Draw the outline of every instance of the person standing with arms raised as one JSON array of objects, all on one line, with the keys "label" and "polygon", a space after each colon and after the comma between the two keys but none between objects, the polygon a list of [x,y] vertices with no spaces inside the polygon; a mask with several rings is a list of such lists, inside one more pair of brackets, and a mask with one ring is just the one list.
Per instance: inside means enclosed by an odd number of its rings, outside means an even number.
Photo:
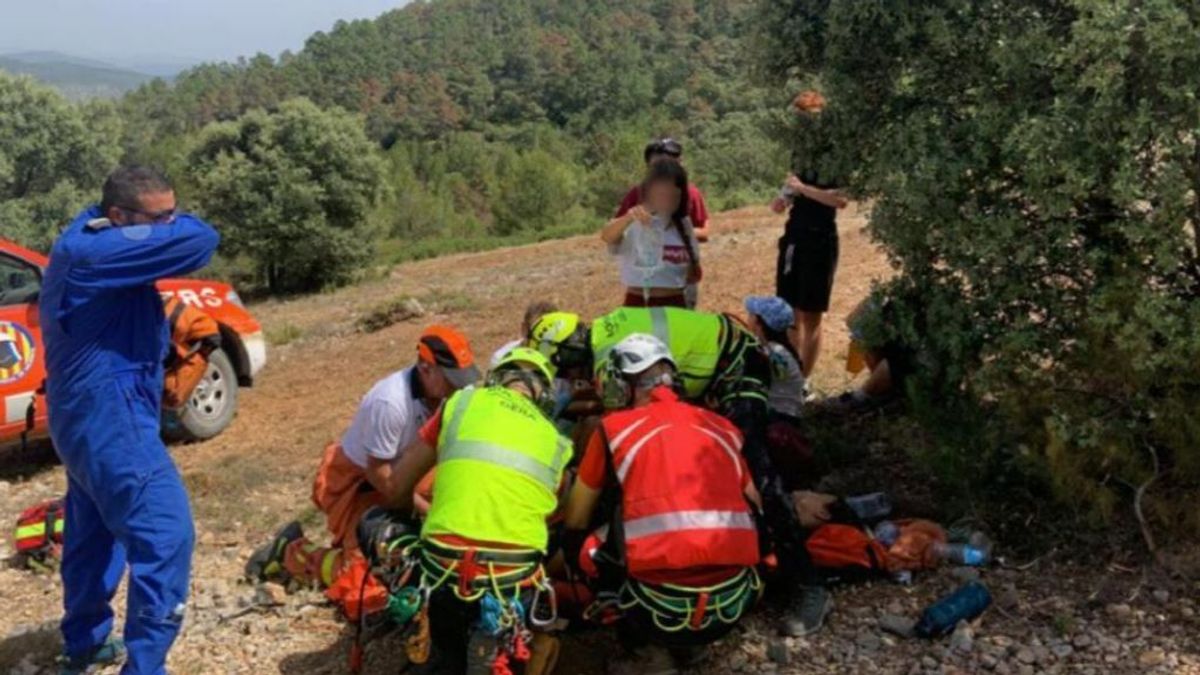
[{"label": "person standing with arms raised", "polygon": [[[150,168],[133,166],[116,169],[105,181],[101,203],[80,213],[54,243],[39,303],[47,357],[47,397],[51,438],[67,472],[66,527],[62,563],[65,615],[61,626],[65,642],[61,673],[74,674],[127,658],[122,674],[164,674],[167,655],[182,625],[187,598],[195,531],[187,493],[179,473],[160,438],[160,411],[163,394],[163,363],[169,341],[162,299],[154,285],[158,279],[190,273],[208,264],[220,239],[212,227],[192,215],[178,213],[174,189],[162,174]],[[114,615],[110,602],[127,567],[130,573],[124,642],[111,636]]]},{"label": "person standing with arms raised", "polygon": [[794,309],[797,329],[796,344],[805,378],[810,377],[820,352],[823,315],[828,311],[839,253],[839,240],[835,213],[849,203],[840,190],[840,178],[825,164],[833,144],[822,123],[826,100],[819,92],[809,90],[799,94],[793,102],[793,109],[799,117],[801,127],[796,150],[793,154],[793,173],[789,175],[780,194],[771,204],[772,211],[782,213],[790,207],[784,235],[779,241],[775,295],[784,299]]},{"label": "person standing with arms raised", "polygon": [[700,281],[699,245],[688,212],[688,180],[686,170],[677,161],[663,160],[649,165],[641,190],[643,201],[624,214],[613,219],[603,227],[599,235],[619,262],[621,280],[625,288],[624,307],[688,307],[687,289]]},{"label": "person standing with arms raised", "polygon": [[[693,180],[689,180],[686,189],[686,215],[691,225],[697,242],[702,243],[707,242],[709,237],[708,221],[709,217],[704,196]],[[669,137],[653,139],[644,147],[643,156],[647,169],[658,162],[667,161],[682,164],[683,146],[676,140]],[[621,218],[645,201],[643,184],[639,183],[630,188],[619,205],[613,218]],[[687,308],[695,309],[698,304],[699,292],[699,278],[688,283],[685,289],[685,303]]]}]

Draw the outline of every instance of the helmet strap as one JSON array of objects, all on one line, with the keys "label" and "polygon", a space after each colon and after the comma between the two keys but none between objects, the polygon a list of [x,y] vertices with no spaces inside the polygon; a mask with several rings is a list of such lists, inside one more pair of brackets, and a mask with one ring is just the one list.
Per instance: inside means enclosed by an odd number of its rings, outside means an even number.
[{"label": "helmet strap", "polygon": [[520,382],[529,393],[529,397],[540,410],[548,417],[553,414],[556,404],[552,389],[551,383],[547,383],[544,378],[528,370],[518,367],[503,368],[499,372],[494,371],[489,375],[487,383],[490,386],[496,386],[507,387],[514,382]]}]

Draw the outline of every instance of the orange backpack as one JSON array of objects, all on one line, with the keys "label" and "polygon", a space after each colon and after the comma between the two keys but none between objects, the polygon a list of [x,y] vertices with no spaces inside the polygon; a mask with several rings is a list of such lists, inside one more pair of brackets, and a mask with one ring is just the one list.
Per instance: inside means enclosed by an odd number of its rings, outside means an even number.
[{"label": "orange backpack", "polygon": [[204,377],[208,366],[208,355],[220,346],[220,332],[217,322],[203,311],[183,303],[176,297],[171,297],[165,304],[172,345],[167,360],[164,378],[164,404],[167,408],[176,409],[185,405],[194,389]]},{"label": "orange backpack", "polygon": [[900,532],[895,542],[886,547],[874,538],[869,531],[857,525],[827,524],[817,527],[805,542],[812,562],[817,568],[859,578],[932,568],[938,564],[933,552],[934,544],[946,542],[945,531],[933,521],[919,519],[894,520]]},{"label": "orange backpack", "polygon": [[60,557],[65,519],[65,508],[62,500],[53,500],[40,503],[24,510],[18,518],[15,530],[14,542],[17,552],[33,563],[44,564],[52,562]]},{"label": "orange backpack", "polygon": [[806,541],[806,547],[814,567],[828,571],[842,571],[853,575],[870,576],[876,573],[883,574],[888,572],[888,555],[885,547],[859,526],[842,524],[825,524],[816,528]]}]

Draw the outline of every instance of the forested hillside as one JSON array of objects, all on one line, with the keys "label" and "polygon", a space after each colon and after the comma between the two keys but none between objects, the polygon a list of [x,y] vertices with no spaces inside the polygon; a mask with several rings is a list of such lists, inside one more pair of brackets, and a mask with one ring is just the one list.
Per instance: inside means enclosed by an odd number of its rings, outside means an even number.
[{"label": "forested hillside", "polygon": [[76,58],[52,52],[27,52],[23,53],[0,55],[0,70],[16,75],[29,75],[44,83],[52,86],[72,100],[85,100],[95,98],[116,98],[152,79],[151,75],[119,68],[105,63]]},{"label": "forested hillside", "polygon": [[[760,196],[781,177],[782,155],[768,132],[787,98],[748,84],[742,38],[754,3],[746,0],[443,0],[416,2],[372,20],[344,22],[311,37],[301,52],[204,65],[185,72],[172,85],[157,79],[125,97],[111,114],[121,125],[120,141],[123,158],[166,167],[192,209],[221,216],[225,228],[254,228],[256,241],[234,235],[223,250],[228,272],[287,291],[306,288],[271,279],[260,251],[288,249],[269,245],[262,237],[329,236],[351,242],[348,262],[329,272],[303,276],[315,285],[342,281],[374,252],[387,261],[494,242],[545,237],[597,226],[641,173],[641,147],[652,136],[672,134],[685,144],[685,161],[716,209]],[[313,125],[354,126],[372,151],[347,153],[343,163],[312,155],[302,132],[275,135],[267,142],[254,136],[261,126],[297,124],[274,121],[285,101],[305,97],[319,109],[300,115]],[[331,201],[320,196],[298,205],[296,195],[338,187],[316,175],[343,169],[354,172],[365,202],[353,220],[327,210]],[[43,247],[66,212],[24,209],[43,223],[19,223],[24,240]],[[211,188],[233,175],[255,198],[242,200]],[[0,177],[0,201],[33,197],[5,187]],[[271,191],[251,187],[261,172],[273,174]],[[238,137],[214,150],[213,134]],[[352,138],[343,147],[360,147]]]}]

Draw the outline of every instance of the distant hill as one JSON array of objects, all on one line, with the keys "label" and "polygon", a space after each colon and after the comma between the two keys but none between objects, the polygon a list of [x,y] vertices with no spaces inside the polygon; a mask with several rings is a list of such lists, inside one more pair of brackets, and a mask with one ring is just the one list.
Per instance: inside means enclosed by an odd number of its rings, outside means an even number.
[{"label": "distant hill", "polygon": [[54,52],[22,52],[12,54],[0,55],[0,70],[31,76],[40,81],[59,89],[66,97],[74,99],[101,98],[116,98],[153,79],[152,75],[116,67],[103,62]]}]

